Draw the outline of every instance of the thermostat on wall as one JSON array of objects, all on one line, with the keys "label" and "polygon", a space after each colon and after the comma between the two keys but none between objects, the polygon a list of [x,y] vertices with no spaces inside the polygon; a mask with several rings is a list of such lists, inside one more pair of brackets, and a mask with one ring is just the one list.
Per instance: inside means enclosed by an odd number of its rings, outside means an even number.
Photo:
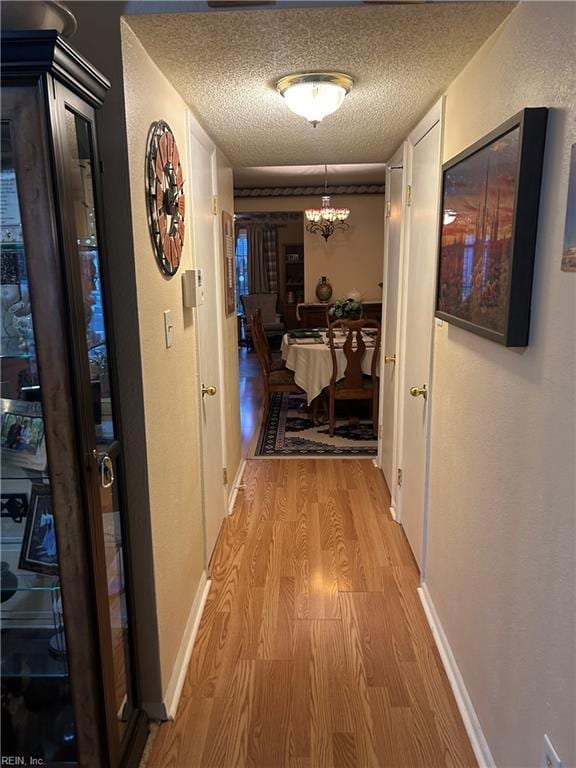
[{"label": "thermostat on wall", "polygon": [[184,307],[192,308],[200,306],[204,301],[203,276],[203,269],[185,270],[182,276],[183,300]]}]

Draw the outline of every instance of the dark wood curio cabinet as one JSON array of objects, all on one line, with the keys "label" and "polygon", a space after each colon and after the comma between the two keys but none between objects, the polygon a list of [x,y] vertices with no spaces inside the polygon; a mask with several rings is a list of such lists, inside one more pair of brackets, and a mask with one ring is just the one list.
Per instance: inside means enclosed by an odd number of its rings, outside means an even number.
[{"label": "dark wood curio cabinet", "polygon": [[1,291],[1,341],[0,444],[2,464],[1,560],[2,680],[2,759],[15,758],[11,764],[77,765],[101,768],[137,765],[147,732],[147,720],[140,708],[130,576],[129,532],[125,517],[121,419],[117,407],[113,331],[107,304],[109,272],[105,258],[95,114],[110,87],[104,77],[52,31],[2,33],[1,183],[0,187]]}]

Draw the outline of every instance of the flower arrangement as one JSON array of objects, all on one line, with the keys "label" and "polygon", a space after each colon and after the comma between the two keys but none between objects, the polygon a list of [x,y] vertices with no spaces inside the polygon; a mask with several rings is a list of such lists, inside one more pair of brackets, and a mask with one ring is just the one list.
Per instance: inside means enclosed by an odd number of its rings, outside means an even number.
[{"label": "flower arrangement", "polygon": [[363,313],[363,305],[361,301],[348,297],[344,297],[336,300],[328,311],[330,316],[335,320],[344,319],[359,319]]}]

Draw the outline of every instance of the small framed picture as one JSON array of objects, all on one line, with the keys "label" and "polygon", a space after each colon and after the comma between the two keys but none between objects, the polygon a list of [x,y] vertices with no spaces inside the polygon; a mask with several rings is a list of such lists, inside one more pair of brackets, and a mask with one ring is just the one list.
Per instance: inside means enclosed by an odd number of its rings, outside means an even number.
[{"label": "small framed picture", "polygon": [[0,402],[1,419],[0,424],[0,444],[2,452],[2,459],[26,468],[43,471],[47,465],[45,444],[44,423],[42,412],[42,403],[33,401],[13,400],[2,398]]},{"label": "small framed picture", "polygon": [[19,563],[20,569],[51,575],[58,575],[58,560],[51,492],[50,487],[46,485],[34,484],[31,489],[30,503],[24,533]]}]

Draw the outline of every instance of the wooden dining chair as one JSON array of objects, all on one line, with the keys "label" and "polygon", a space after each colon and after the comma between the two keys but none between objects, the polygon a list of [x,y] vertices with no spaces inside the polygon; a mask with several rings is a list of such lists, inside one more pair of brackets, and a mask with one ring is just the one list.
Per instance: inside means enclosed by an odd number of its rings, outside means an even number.
[{"label": "wooden dining chair", "polygon": [[[335,406],[336,400],[371,400],[371,418],[373,425],[373,435],[377,438],[377,425],[379,386],[377,375],[381,336],[381,327],[377,320],[337,320],[329,325],[327,334],[332,360],[332,377],[328,388],[329,404],[329,434],[333,437],[335,426]],[[334,330],[343,329],[347,330],[347,335],[343,347],[343,351],[346,358],[346,366],[344,378],[337,381],[338,371],[338,365],[334,335]],[[362,369],[362,363],[367,350],[362,332],[363,328],[373,328],[378,330],[374,338],[374,344],[370,375],[365,375]]]},{"label": "wooden dining chair", "polygon": [[273,370],[269,353],[269,349],[266,343],[266,337],[261,327],[257,317],[258,311],[252,317],[252,333],[255,350],[257,355],[260,367],[264,393],[264,399],[263,420],[264,424],[269,414],[270,399],[270,395],[277,392],[302,393],[304,392],[296,383],[294,379],[294,373],[285,366]]},{"label": "wooden dining chair", "polygon": [[280,357],[273,355],[266,332],[261,311],[259,307],[251,317],[251,326],[257,326],[256,330],[259,334],[266,355],[268,359],[271,371],[280,370],[285,369],[285,362]]}]

